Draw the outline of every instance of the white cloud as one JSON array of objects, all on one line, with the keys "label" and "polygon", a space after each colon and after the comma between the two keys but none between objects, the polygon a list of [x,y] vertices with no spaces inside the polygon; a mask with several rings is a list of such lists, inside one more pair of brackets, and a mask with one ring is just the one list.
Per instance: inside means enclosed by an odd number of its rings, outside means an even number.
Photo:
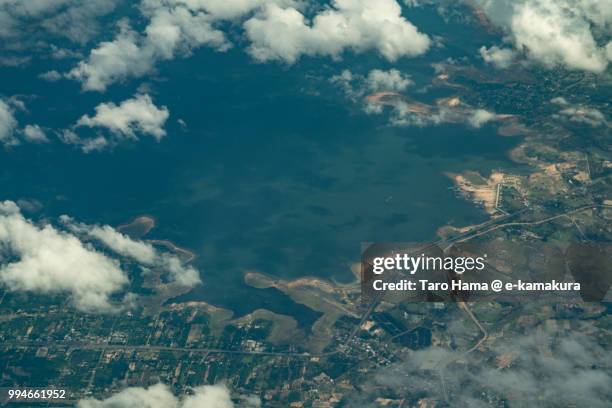
[{"label": "white cloud", "polygon": [[50,142],[46,136],[44,131],[37,125],[28,125],[24,128],[23,133],[24,137],[27,141],[35,143],[45,143]]},{"label": "white cloud", "polygon": [[114,40],[100,43],[97,48],[92,50],[87,60],[81,62],[69,72],[68,77],[81,81],[84,90],[91,90],[104,91],[108,85],[128,77],[135,77],[142,76],[153,68],[154,59],[151,48],[140,48],[138,34],[130,28],[126,22],[121,22],[120,27],[120,32]]},{"label": "white cloud", "polygon": [[92,39],[101,29],[99,18],[112,12],[119,0],[90,0],[86,1],[76,0],[0,0],[0,39],[4,40],[0,46],[0,50],[10,53],[33,49],[40,53],[43,46],[47,46],[56,37],[66,38],[76,43],[83,44]]},{"label": "white cloud", "polygon": [[487,122],[507,120],[516,122],[516,118],[511,115],[493,113],[483,109],[475,108],[464,102],[458,97],[439,98],[433,106],[412,99],[396,92],[380,91],[371,94],[362,99],[365,104],[366,112],[378,114],[390,110],[389,122],[395,126],[416,126],[421,127],[438,125],[444,123],[454,123],[467,124],[478,129]]},{"label": "white cloud", "polygon": [[28,125],[24,128],[20,130],[18,121],[14,114],[19,111],[26,111],[26,107],[24,103],[16,97],[12,97],[5,100],[0,99],[0,144],[7,146],[14,146],[18,145],[23,141],[34,143],[45,143],[49,142],[42,128],[38,125]]},{"label": "white cloud", "polygon": [[182,402],[181,408],[199,408],[204,407],[227,408],[233,408],[234,406],[230,396],[229,390],[224,386],[220,385],[214,386],[204,386],[196,388],[194,394],[185,398]]},{"label": "white cloud", "polygon": [[107,225],[89,225],[82,223],[78,223],[68,216],[62,216],[61,221],[67,228],[77,235],[95,239],[116,253],[124,257],[133,259],[142,265],[148,267],[158,268],[168,273],[172,281],[176,282],[184,286],[190,287],[201,283],[198,271],[194,268],[183,263],[177,256],[166,253],[160,253],[149,243],[141,241],[135,240]]},{"label": "white cloud", "polygon": [[143,0],[142,4],[144,9],[156,9],[164,7],[177,6],[183,6],[188,8],[193,11],[197,10],[207,13],[212,20],[233,20],[258,10],[263,6],[267,4],[276,4],[282,6],[296,6],[300,0]]},{"label": "white cloud", "polygon": [[39,75],[39,78],[49,82],[54,82],[58,81],[62,79],[62,75],[57,71],[56,70],[52,70],[43,73]]},{"label": "white cloud", "polygon": [[[347,69],[338,74],[331,77],[329,81],[340,87],[348,97],[354,100],[361,99],[369,92],[401,92],[405,90],[414,83],[408,76],[395,69],[391,69],[387,71],[376,69],[371,70],[366,76],[353,73]],[[373,108],[373,105],[368,105],[367,109]]]},{"label": "white cloud", "polygon": [[605,70],[610,59],[608,52],[609,42],[605,45],[600,45],[602,39],[610,37],[612,25],[612,3],[607,0],[477,0],[493,22],[505,28],[516,48],[532,59],[548,67],[563,65],[571,69],[582,70],[600,73]]},{"label": "white cloud", "polygon": [[188,7],[192,4],[196,6],[197,1],[185,2],[177,0],[150,0],[143,2],[141,9],[144,15],[150,19],[143,35],[136,33],[125,20],[119,23],[120,32],[114,40],[100,43],[97,48],[93,49],[87,59],[69,72],[68,77],[82,82],[83,89],[88,90],[104,91],[110,84],[132,77],[139,77],[152,71],[157,61],[172,59],[178,54],[189,54],[192,49],[207,45],[222,51],[230,47],[223,32],[213,28],[211,17],[196,7]]},{"label": "white cloud", "polygon": [[330,7],[319,12],[310,23],[300,11],[292,7],[281,7],[275,4],[267,4],[262,11],[244,23],[248,39],[252,42],[249,51],[254,58],[260,61],[277,60],[293,63],[303,55],[339,57],[347,48],[357,53],[375,49],[388,60],[393,61],[405,56],[414,56],[422,54],[428,49],[430,42],[428,36],[419,32],[415,26],[401,16],[401,6],[394,0],[332,0]]},{"label": "white cloud", "polygon": [[157,254],[152,245],[139,241],[133,240],[127,236],[117,231],[113,228],[107,225],[102,226],[77,223],[70,217],[65,215],[60,218],[63,224],[67,226],[73,233],[81,234],[85,234],[98,240],[117,253],[134,259],[139,262],[144,264],[151,265],[154,261]]},{"label": "white cloud", "polygon": [[[76,222],[66,215],[61,217],[64,230],[47,223],[38,225],[23,216],[17,204],[11,201],[0,202],[0,284],[12,291],[27,291],[44,294],[69,294],[77,309],[87,312],[114,312],[122,307],[122,301],[113,300],[124,292],[129,282],[127,274],[122,270],[120,261],[128,257],[143,267],[156,269],[167,274],[170,281],[188,287],[201,283],[198,272],[195,268],[184,264],[176,255],[158,251],[149,243],[133,240],[109,226],[88,225]],[[96,249],[93,242],[99,242],[111,251],[102,252]],[[129,300],[134,295],[127,293],[123,300]]]},{"label": "white cloud", "polygon": [[101,151],[111,146],[110,142],[103,136],[99,135],[95,137],[91,138],[82,138],[77,135],[73,130],[69,129],[63,129],[57,133],[58,137],[63,143],[71,145],[79,146],[84,153],[89,153],[95,151]]},{"label": "white cloud", "polygon": [[553,97],[550,102],[554,104],[560,105],[562,106],[569,105],[569,102],[563,97]]},{"label": "white cloud", "polygon": [[69,293],[78,309],[85,311],[112,311],[116,308],[110,300],[111,295],[121,291],[128,282],[127,276],[121,269],[118,262],[87,246],[74,236],[58,230],[50,225],[38,226],[23,217],[17,205],[10,201],[0,202],[0,282],[10,290],[44,293]]},{"label": "white cloud", "polygon": [[242,19],[248,19],[243,25],[246,37],[250,40],[249,53],[259,61],[282,60],[292,64],[303,55],[339,57],[347,48],[357,53],[375,49],[387,59],[393,61],[401,57],[420,55],[428,49],[431,40],[401,15],[401,7],[396,0],[331,0],[330,4],[320,9],[310,23],[302,12],[302,0],[143,0],[139,9],[149,21],[142,34],[135,32],[125,20],[119,24],[120,30],[114,40],[101,43],[91,51],[90,55],[68,73],[67,77],[80,81],[84,90],[104,91],[112,83],[142,76],[153,71],[157,62],[188,54],[193,50],[205,45],[223,52],[232,46],[226,35],[215,26],[225,21],[237,23]]},{"label": "white cloud", "polygon": [[598,127],[603,126],[610,127],[610,123],[604,114],[598,109],[584,105],[576,105],[572,104],[563,97],[555,97],[550,100],[550,102],[561,107],[561,110],[557,113],[553,115],[554,118],[582,124],[586,124],[593,127]]},{"label": "white cloud", "polygon": [[113,228],[107,225],[101,226],[95,225],[90,227],[87,233],[92,237],[98,239],[114,251],[124,256],[130,257],[143,264],[149,265],[153,264],[157,255],[155,249],[149,244],[140,241],[136,241],[117,231]]},{"label": "white cloud", "polygon": [[[97,35],[101,30],[101,25],[98,20],[99,18],[112,13],[119,2],[118,0],[89,0],[84,2],[79,0],[72,0],[67,2],[67,6],[62,7],[57,14],[50,17],[45,18],[41,25],[49,32],[55,35],[65,37],[76,43],[84,44]],[[51,3],[54,1],[42,0]],[[61,2],[64,0],[54,0]]]},{"label": "white cloud", "polygon": [[147,388],[137,387],[130,387],[104,400],[86,399],[80,400],[77,405],[78,408],[129,408],[133,407],[152,408],[179,408],[178,399],[175,397],[167,386],[160,383]]},{"label": "white cloud", "polygon": [[154,47],[154,54],[163,59],[169,59],[174,58],[176,53],[181,51],[187,53],[192,49],[204,45],[208,45],[223,50],[229,48],[224,33],[212,27],[210,18],[207,14],[200,12],[195,12],[185,7],[176,7],[174,8],[159,8],[152,13],[150,22],[146,29],[146,45]]},{"label": "white cloud", "polygon": [[604,114],[597,109],[584,106],[570,106],[560,111],[556,116],[573,122],[587,124],[593,127],[598,127],[603,125],[608,126],[608,122]]},{"label": "white cloud", "polygon": [[345,94],[352,99],[358,98],[363,96],[364,90],[359,88],[363,88],[363,84],[358,85],[360,86],[356,90],[353,82],[356,81],[362,82],[366,79],[360,75],[354,75],[350,70],[346,69],[339,74],[334,75],[330,78],[330,82],[342,88]]},{"label": "white cloud", "polygon": [[509,67],[514,59],[516,54],[515,50],[500,48],[496,46],[493,46],[487,49],[487,48],[483,46],[479,50],[481,56],[485,62],[493,65],[500,69],[504,69]]},{"label": "white cloud", "polygon": [[95,91],[103,91],[113,83],[130,78],[140,77],[153,71],[157,62],[172,59],[179,55],[189,55],[193,50],[203,46],[211,47],[219,51],[225,51],[232,46],[223,32],[213,26],[217,22],[240,18],[270,3],[286,6],[294,5],[298,0],[142,0],[140,6],[141,14],[149,21],[142,34],[135,32],[126,20],[119,23],[119,32],[114,40],[102,42],[92,50],[87,59],[81,62],[67,74],[67,77],[80,81],[84,90]]},{"label": "white cloud", "polygon": [[18,143],[17,139],[14,137],[14,133],[18,125],[18,123],[13,114],[13,110],[9,104],[4,101],[0,99],[0,143],[7,145],[13,145]]},{"label": "white cloud", "polygon": [[165,123],[169,116],[168,109],[163,106],[160,108],[156,107],[149,95],[144,95],[140,94],[117,105],[113,103],[102,103],[95,108],[96,114],[93,116],[83,115],[77,122],[75,127],[100,127],[108,129],[116,138],[124,138],[137,139],[137,133],[153,136],[158,141],[166,135],[164,128]]},{"label": "white cloud", "polygon": [[[206,385],[193,388],[193,393],[179,399],[173,395],[169,387],[160,383],[147,388],[137,387],[130,387],[104,400],[88,399],[79,400],[77,408],[130,408],[134,407],[151,408],[234,408],[229,389],[223,385]],[[244,404],[240,405],[246,408],[254,408],[259,406],[259,399],[254,398],[243,399]]]},{"label": "white cloud", "polygon": [[167,254],[160,254],[156,261],[158,266],[168,271],[173,281],[181,285],[190,287],[195,286],[201,283],[198,272],[195,268],[189,266],[185,266],[178,257]]},{"label": "white cloud", "polygon": [[274,4],[283,7],[287,7],[302,8],[306,5],[308,5],[308,0],[234,0],[230,1],[224,0],[203,0],[206,5],[207,11],[219,19],[233,19],[243,17],[249,13],[261,10],[264,5]]},{"label": "white cloud", "polygon": [[370,70],[366,80],[368,88],[372,91],[388,91],[401,92],[406,90],[413,82],[406,76],[396,69],[392,69],[388,71],[384,71],[379,69]]},{"label": "white cloud", "polygon": [[55,45],[51,44],[50,46],[51,52],[51,58],[60,60],[63,59],[67,59],[82,58],[82,54],[78,51],[73,50],[59,47]]},{"label": "white cloud", "polygon": [[[382,368],[372,373],[368,378],[368,383],[356,388],[362,399],[347,395],[348,405],[358,407],[371,406],[368,402],[380,397],[378,391],[382,386],[391,393],[417,394],[426,401],[443,401],[450,397],[451,405],[459,407],[490,407],[492,399],[508,402],[509,407],[551,407],[568,406],[601,408],[610,407],[612,375],[611,369],[612,357],[607,343],[598,343],[598,339],[608,336],[604,329],[595,325],[564,330],[552,325],[542,324],[533,329],[526,329],[512,336],[501,336],[489,340],[486,353],[466,353],[462,350],[445,349],[438,347],[429,347],[410,353],[401,361]],[[535,307],[524,311],[536,316]]]},{"label": "white cloud", "polygon": [[497,118],[497,115],[486,110],[480,109],[475,109],[471,114],[468,119],[468,123],[473,127],[480,128],[484,124]]}]

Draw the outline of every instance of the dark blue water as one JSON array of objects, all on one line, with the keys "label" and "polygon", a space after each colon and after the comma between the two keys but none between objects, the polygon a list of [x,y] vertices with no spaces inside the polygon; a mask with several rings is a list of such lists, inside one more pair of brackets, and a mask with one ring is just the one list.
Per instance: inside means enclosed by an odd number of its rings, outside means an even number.
[{"label": "dark blue water", "polygon": [[[140,214],[153,214],[160,222],[150,236],[171,240],[196,252],[204,283],[182,299],[197,299],[233,309],[240,315],[261,306],[279,312],[306,316],[305,310],[272,291],[255,290],[242,284],[244,271],[256,270],[288,279],[309,275],[344,281],[352,279],[348,265],[358,260],[361,241],[425,241],[433,239],[437,228],[450,222],[461,225],[484,221],[485,215],[471,204],[455,197],[445,173],[469,170],[487,171],[507,164],[506,152],[519,140],[497,137],[493,128],[474,130],[458,125],[423,128],[395,128],[387,126],[387,116],[367,116],[329,83],[328,78],[347,67],[359,72],[385,65],[378,57],[365,55],[336,62],[308,59],[292,67],[275,64],[254,64],[240,49],[221,54],[201,49],[191,58],[162,63],[157,80],[149,80],[155,104],[167,106],[172,113],[167,125],[168,137],[159,144],[145,137],[109,152],[86,154],[58,143],[40,146],[25,145],[0,153],[0,183],[3,199],[36,199],[45,206],[37,216],[54,217],[66,213],[87,222],[118,225]],[[30,113],[19,113],[21,124],[36,123],[51,128],[65,128],[102,101],[120,101],[133,95],[142,80],[111,87],[106,94],[82,93],[76,83],[65,81],[51,84],[31,78],[62,63],[44,62],[25,69],[2,69],[3,95],[23,94]],[[434,70],[429,66],[443,52],[435,49],[428,56],[398,63],[399,68],[411,74],[419,87],[427,84]],[[186,131],[177,122],[178,118],[187,122]],[[450,47],[443,54],[461,53]]]}]

